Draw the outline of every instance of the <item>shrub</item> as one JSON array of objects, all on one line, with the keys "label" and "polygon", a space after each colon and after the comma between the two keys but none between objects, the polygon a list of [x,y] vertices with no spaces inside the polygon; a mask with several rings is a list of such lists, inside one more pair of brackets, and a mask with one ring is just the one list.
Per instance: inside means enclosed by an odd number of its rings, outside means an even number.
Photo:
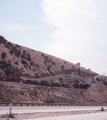
[{"label": "shrub", "polygon": [[24,54],[23,55],[22,53],[21,58],[24,58]]},{"label": "shrub", "polygon": [[59,80],[64,80],[61,78],[59,78]]},{"label": "shrub", "polygon": [[11,63],[11,60],[8,60],[8,63]]},{"label": "shrub", "polygon": [[24,64],[24,67],[27,68],[29,66],[26,64]]},{"label": "shrub", "polygon": [[101,111],[104,111],[104,108],[102,106]]},{"label": "shrub", "polygon": [[39,65],[37,64],[36,65],[36,66],[39,70]]},{"label": "shrub", "polygon": [[4,64],[0,64],[0,69],[4,69],[5,67],[5,65]]},{"label": "shrub", "polygon": [[22,52],[16,49],[15,54],[16,57],[20,57],[21,53]]},{"label": "shrub", "polygon": [[26,51],[24,49],[23,52],[24,56],[26,53]]},{"label": "shrub", "polygon": [[34,62],[30,62],[30,65],[34,65]]},{"label": "shrub", "polygon": [[50,58],[48,56],[44,56],[45,60],[46,59]]},{"label": "shrub", "polygon": [[16,60],[15,64],[18,65],[18,62]]},{"label": "shrub", "polygon": [[47,103],[55,103],[55,101],[51,99],[48,100],[48,99],[44,102]]},{"label": "shrub", "polygon": [[20,48],[20,45],[16,44],[16,47]]},{"label": "shrub", "polygon": [[43,52],[41,55],[42,56],[44,56]]},{"label": "shrub", "polygon": [[0,68],[3,69],[9,67],[11,67],[11,63],[4,61],[0,61]]},{"label": "shrub", "polygon": [[49,65],[47,66],[47,70],[51,70],[49,69],[53,66]]},{"label": "shrub", "polygon": [[20,69],[23,71],[23,68]]},{"label": "shrub", "polygon": [[[15,118],[14,114],[15,115],[14,113],[10,113],[12,114],[7,114],[7,117],[10,118]],[[8,118],[7,120],[9,120]]]},{"label": "shrub", "polygon": [[80,63],[78,61],[77,65],[80,66]]},{"label": "shrub", "polygon": [[39,74],[37,73],[33,74],[38,78],[39,78]]},{"label": "shrub", "polygon": [[9,49],[10,49],[10,46],[7,44],[5,47]]},{"label": "shrub", "polygon": [[26,66],[28,66],[28,63],[23,59],[22,58],[21,63],[24,64]]},{"label": "shrub", "polygon": [[53,65],[55,65],[55,62],[52,62]]},{"label": "shrub", "polygon": [[2,89],[3,86],[0,82],[0,86]]},{"label": "shrub", "polygon": [[45,66],[46,65],[46,61],[44,61]]},{"label": "shrub", "polygon": [[64,69],[64,67],[65,66],[61,65],[61,69]]},{"label": "shrub", "polygon": [[2,59],[4,59],[7,55],[7,53],[6,52],[2,52],[1,55]]},{"label": "shrub", "polygon": [[14,52],[14,51],[12,48],[9,52],[12,56]]},{"label": "shrub", "polygon": [[29,69],[31,69],[31,66],[29,66]]},{"label": "shrub", "polygon": [[31,57],[29,53],[26,54],[26,51],[24,49],[22,56],[21,54],[21,58],[23,58],[29,61],[31,61]]},{"label": "shrub", "polygon": [[27,55],[25,59],[29,61],[31,61],[31,57],[29,53],[27,53]]}]

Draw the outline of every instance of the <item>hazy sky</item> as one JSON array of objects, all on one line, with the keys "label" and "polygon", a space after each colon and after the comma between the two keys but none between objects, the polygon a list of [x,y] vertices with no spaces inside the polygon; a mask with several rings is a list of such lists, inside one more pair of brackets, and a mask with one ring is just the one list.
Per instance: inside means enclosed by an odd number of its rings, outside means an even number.
[{"label": "hazy sky", "polygon": [[4,36],[6,39],[14,43],[34,49],[40,51],[53,55],[71,62],[77,64],[75,63],[80,62],[82,67],[89,68],[93,71],[103,75],[103,74],[107,75],[107,19],[107,0],[0,0],[0,35]]}]

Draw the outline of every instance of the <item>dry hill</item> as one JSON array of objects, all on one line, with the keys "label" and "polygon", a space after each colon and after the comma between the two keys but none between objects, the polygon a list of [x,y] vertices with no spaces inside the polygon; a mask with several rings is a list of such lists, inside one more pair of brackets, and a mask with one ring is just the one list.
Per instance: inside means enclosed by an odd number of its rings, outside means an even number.
[{"label": "dry hill", "polygon": [[12,80],[18,79],[29,80],[41,82],[46,81],[44,82],[53,83],[65,84],[69,85],[69,88],[63,87],[36,85],[26,84],[22,84],[14,82],[0,82],[0,101],[6,101],[23,102],[27,101],[28,102],[43,102],[68,103],[72,103],[85,104],[83,103],[96,104],[107,103],[107,79],[105,76],[101,76],[94,72],[88,69],[86,69],[78,65],[72,63],[50,55],[45,53],[27,48],[10,42],[5,39],[4,37],[0,36],[0,77],[4,77],[8,76],[10,78],[15,78]]}]

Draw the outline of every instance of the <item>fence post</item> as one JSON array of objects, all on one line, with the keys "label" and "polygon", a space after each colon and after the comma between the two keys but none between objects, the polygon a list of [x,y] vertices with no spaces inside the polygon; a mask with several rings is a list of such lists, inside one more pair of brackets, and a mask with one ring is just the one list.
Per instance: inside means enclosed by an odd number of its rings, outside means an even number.
[{"label": "fence post", "polygon": [[12,113],[12,103],[10,103],[10,116]]}]

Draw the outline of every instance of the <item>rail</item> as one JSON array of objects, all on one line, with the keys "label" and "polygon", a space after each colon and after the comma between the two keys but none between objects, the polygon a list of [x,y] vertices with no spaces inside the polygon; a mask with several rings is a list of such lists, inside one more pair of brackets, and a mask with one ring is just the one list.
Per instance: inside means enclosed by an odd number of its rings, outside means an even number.
[{"label": "rail", "polygon": [[16,105],[24,106],[22,105],[31,106],[107,106],[107,104],[77,104],[63,103],[25,103],[13,102],[0,102],[0,106],[4,105],[8,105],[7,106],[11,104],[9,103],[12,103],[12,106],[18,106]]}]

